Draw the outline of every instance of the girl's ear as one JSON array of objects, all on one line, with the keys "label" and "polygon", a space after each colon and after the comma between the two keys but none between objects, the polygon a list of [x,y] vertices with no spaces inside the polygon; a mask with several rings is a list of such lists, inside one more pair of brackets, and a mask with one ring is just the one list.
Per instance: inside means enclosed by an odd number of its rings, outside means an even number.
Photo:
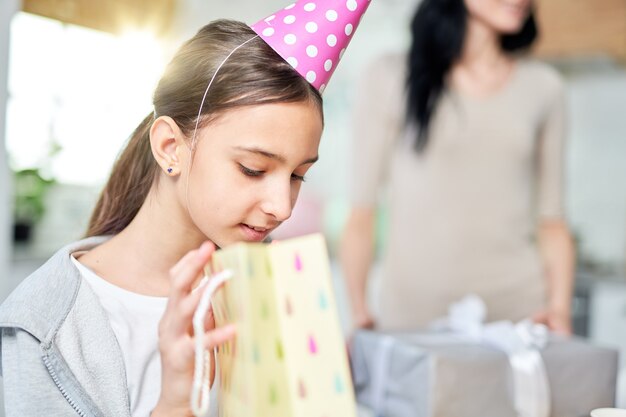
[{"label": "girl's ear", "polygon": [[179,153],[185,145],[184,136],[182,132],[176,123],[171,117],[165,116],[159,116],[153,123],[150,130],[150,137],[151,149],[154,157],[158,164],[166,175],[171,176],[176,176],[180,174],[181,170],[179,157]]}]

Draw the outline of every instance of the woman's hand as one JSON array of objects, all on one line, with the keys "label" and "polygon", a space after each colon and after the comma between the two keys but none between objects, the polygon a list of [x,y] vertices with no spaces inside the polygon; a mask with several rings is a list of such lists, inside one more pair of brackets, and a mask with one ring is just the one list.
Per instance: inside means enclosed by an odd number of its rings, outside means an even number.
[{"label": "woman's hand", "polygon": [[373,317],[366,308],[360,310],[353,313],[353,324],[356,329],[371,329],[375,328],[375,322]]},{"label": "woman's hand", "polygon": [[[193,380],[195,352],[192,325],[192,319],[201,298],[203,291],[193,291],[193,286],[203,274],[203,268],[215,250],[215,246],[209,242],[205,242],[200,248],[189,252],[170,270],[171,283],[169,299],[165,312],[159,324],[159,347],[161,356],[162,372],[161,392],[159,400],[151,415],[152,417],[165,416],[171,417],[178,416],[191,416],[190,401]],[[235,334],[235,328],[231,325],[216,329],[212,311],[208,312],[206,322],[206,331],[204,343],[205,348],[211,351],[216,347],[233,338]],[[211,380],[213,380],[215,366],[211,366],[212,371]]]},{"label": "woman's hand", "polygon": [[533,321],[537,323],[546,325],[550,330],[558,334],[566,335],[570,336],[572,332],[570,312],[565,310],[548,309],[536,313],[533,317]]}]

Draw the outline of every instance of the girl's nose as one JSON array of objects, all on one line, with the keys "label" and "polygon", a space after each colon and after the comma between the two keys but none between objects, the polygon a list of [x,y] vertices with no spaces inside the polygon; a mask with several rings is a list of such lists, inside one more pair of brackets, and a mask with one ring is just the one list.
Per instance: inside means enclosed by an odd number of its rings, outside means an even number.
[{"label": "girl's nose", "polygon": [[280,222],[287,220],[291,216],[293,204],[292,190],[291,183],[278,185],[269,188],[262,204],[261,208],[266,214],[270,215]]}]

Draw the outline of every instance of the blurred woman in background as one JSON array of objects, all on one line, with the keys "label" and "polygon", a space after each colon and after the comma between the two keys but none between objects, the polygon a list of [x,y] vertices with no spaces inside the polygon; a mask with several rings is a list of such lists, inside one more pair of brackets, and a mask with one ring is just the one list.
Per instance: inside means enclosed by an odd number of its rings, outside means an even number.
[{"label": "blurred woman in background", "polygon": [[[350,295],[354,324],[358,327],[377,327],[383,329],[410,329],[420,327],[447,313],[448,306],[470,292],[478,295],[487,303],[488,320],[533,318],[560,333],[571,333],[570,307],[573,283],[574,251],[563,208],[564,86],[558,74],[548,66],[521,56],[536,39],[537,31],[531,0],[422,0],[412,23],[412,43],[408,56],[383,56],[368,69],[360,87],[355,116],[351,197],[352,209],[341,244],[341,262]],[[380,309],[375,319],[366,298],[367,279],[374,256],[375,218],[383,184],[388,216],[382,259],[382,279],[378,296]]]}]

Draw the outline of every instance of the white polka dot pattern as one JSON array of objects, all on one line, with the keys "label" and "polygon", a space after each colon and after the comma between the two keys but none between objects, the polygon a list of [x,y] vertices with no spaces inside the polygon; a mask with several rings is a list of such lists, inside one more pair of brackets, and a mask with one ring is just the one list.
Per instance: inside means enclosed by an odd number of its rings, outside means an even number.
[{"label": "white polka dot pattern", "polygon": [[288,59],[287,57],[287,62],[295,69],[297,69],[298,65],[298,60],[294,57],[289,57]]},{"label": "white polka dot pattern", "polygon": [[313,33],[317,32],[318,28],[318,27],[317,23],[313,22],[308,22],[305,27],[308,33]]},{"label": "white polka dot pattern", "polygon": [[287,45],[294,45],[297,41],[297,39],[295,35],[293,34],[289,34],[284,37],[284,43]]},{"label": "white polka dot pattern", "polygon": [[263,39],[309,82],[321,92],[325,89],[330,78],[336,69],[337,65],[357,28],[364,13],[370,4],[370,0],[299,0],[253,25],[252,29]]}]

